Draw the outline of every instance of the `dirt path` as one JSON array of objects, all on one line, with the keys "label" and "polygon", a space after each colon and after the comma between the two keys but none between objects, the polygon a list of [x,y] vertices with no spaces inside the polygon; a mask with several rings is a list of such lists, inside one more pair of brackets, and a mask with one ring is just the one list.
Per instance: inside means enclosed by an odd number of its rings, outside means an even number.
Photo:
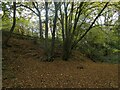
[{"label": "dirt path", "polygon": [[31,88],[29,87],[36,88],[42,88],[40,87],[49,88],[94,88],[117,88],[118,86],[118,66],[119,65],[115,64],[95,63],[90,60],[85,58],[84,61],[82,61],[78,58],[74,60],[72,59],[69,61],[63,61],[59,58],[56,58],[55,61],[51,62],[43,62],[39,60],[43,57],[41,57],[43,53],[42,49],[40,48],[35,49],[36,46],[30,46],[30,43],[32,42],[28,42],[25,44],[26,41],[25,40],[23,44],[22,42],[24,41],[15,41],[15,43],[13,45],[14,40],[14,38],[11,42],[13,46],[7,49],[3,49],[3,87],[18,87]]}]

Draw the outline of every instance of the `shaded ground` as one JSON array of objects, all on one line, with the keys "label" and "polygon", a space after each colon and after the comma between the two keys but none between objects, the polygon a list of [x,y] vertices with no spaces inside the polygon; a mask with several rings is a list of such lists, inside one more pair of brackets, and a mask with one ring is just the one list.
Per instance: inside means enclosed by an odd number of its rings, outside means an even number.
[{"label": "shaded ground", "polygon": [[3,59],[2,57],[3,63],[3,87],[19,87],[30,88],[28,87],[38,88],[45,87],[50,88],[54,87],[55,88],[80,88],[117,88],[118,86],[118,65],[116,64],[112,64],[100,63],[98,62],[96,63],[85,57],[80,52],[76,51],[74,51],[73,56],[75,56],[68,61],[62,61],[60,57],[56,57],[54,61],[52,62],[44,62],[44,56],[43,58],[44,53],[43,48],[38,45],[34,45],[32,41],[28,40],[24,40],[12,38],[10,42],[10,45],[13,47],[5,48],[3,50]]}]

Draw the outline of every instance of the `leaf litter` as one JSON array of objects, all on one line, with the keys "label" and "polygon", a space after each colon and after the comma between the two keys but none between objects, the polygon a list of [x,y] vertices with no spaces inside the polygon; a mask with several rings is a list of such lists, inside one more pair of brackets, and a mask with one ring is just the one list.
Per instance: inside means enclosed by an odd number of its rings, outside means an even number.
[{"label": "leaf litter", "polygon": [[[44,54],[44,50],[37,45],[34,45],[31,41],[12,38],[10,43],[12,46],[12,47],[5,49],[3,48],[3,73],[3,87],[7,87],[5,88],[12,87],[18,87],[23,88],[21,87],[28,88],[70,88],[118,88],[118,64],[99,63],[99,62],[96,63],[87,58],[79,52],[78,51],[74,51],[74,57],[72,58],[68,61],[67,62],[62,60],[60,57],[54,58],[56,59],[52,62],[43,62],[41,59]],[[82,61],[81,59],[82,56]],[[36,48],[37,46],[37,50]]]}]

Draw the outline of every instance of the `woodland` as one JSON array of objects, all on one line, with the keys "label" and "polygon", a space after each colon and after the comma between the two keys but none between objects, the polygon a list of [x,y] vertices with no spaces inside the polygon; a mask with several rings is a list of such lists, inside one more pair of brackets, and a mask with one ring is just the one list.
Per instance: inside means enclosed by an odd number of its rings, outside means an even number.
[{"label": "woodland", "polygon": [[1,5],[0,14],[1,19],[0,22],[2,25],[0,27],[2,34],[2,80],[3,88],[118,88],[119,84],[118,75],[118,67],[120,60],[120,43],[119,45],[120,39],[120,2],[85,2],[87,1],[81,2],[73,2],[65,1],[57,2],[53,0],[49,2],[46,0],[42,2],[38,1],[30,2],[0,2]]}]

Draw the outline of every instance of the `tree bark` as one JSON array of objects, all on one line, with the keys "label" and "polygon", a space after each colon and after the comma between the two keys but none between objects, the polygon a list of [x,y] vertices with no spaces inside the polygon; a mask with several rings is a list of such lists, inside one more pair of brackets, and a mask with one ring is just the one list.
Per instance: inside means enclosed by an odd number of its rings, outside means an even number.
[{"label": "tree bark", "polygon": [[4,43],[5,46],[9,45],[8,44],[8,42],[14,30],[16,23],[16,2],[13,2],[13,24],[11,28],[8,36]]},{"label": "tree bark", "polygon": [[69,41],[69,35],[68,22],[68,14],[67,16],[68,12],[67,11],[68,7],[68,3],[66,2],[64,2],[64,6],[65,18],[65,36],[67,37],[64,38],[63,47],[63,60],[66,60],[67,61],[69,57],[69,53],[70,55],[69,50],[69,45],[70,47],[69,43],[70,39]]},{"label": "tree bark", "polygon": [[61,5],[60,6],[60,14],[61,18],[60,21],[62,28],[62,35],[63,43],[65,38],[64,29],[64,15],[62,14]]},{"label": "tree bark", "polygon": [[43,38],[42,26],[41,13],[40,11],[39,13],[39,27],[40,31],[39,29],[40,37],[41,38]]},{"label": "tree bark", "polygon": [[58,9],[57,6],[58,8],[57,4],[58,6],[57,2],[54,2],[55,8],[55,16],[53,22],[53,28],[52,37],[51,50],[51,59],[54,55],[54,51],[55,45],[55,34],[56,28],[57,16]]},{"label": "tree bark", "polygon": [[47,61],[49,59],[49,55],[48,46],[48,2],[45,2],[45,9],[46,13],[45,18],[46,16],[45,27],[45,50],[47,58]]}]

